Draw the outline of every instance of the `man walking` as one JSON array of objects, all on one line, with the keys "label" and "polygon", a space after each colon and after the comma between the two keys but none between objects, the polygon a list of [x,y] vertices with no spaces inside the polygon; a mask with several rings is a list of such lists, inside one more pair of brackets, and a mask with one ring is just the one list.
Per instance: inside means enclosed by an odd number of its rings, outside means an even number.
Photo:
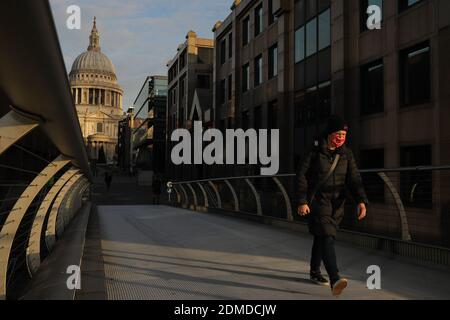
[{"label": "man walking", "polygon": [[[366,215],[366,207],[369,202],[366,195],[353,153],[345,144],[349,129],[344,120],[338,116],[334,115],[330,119],[325,132],[308,155],[302,161],[298,177],[299,201],[298,214],[303,217],[309,215],[309,229],[314,238],[314,243],[312,248],[310,276],[312,281],[321,285],[330,285],[334,296],[339,296],[348,285],[348,281],[339,275],[335,250],[335,238],[344,214],[344,206],[346,198],[345,187],[347,187],[358,205],[358,219],[363,220]],[[321,264],[323,260],[330,282],[323,277],[321,271]]]},{"label": "man walking", "polygon": [[112,173],[108,171],[106,171],[105,174],[105,182],[107,189],[108,193],[110,191],[112,180],[113,176],[112,178]]}]

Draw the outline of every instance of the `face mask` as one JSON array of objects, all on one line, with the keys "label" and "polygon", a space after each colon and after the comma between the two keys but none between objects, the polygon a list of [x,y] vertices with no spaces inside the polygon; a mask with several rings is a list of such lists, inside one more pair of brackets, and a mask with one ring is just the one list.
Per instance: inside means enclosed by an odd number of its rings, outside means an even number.
[{"label": "face mask", "polygon": [[335,148],[339,148],[343,146],[345,144],[346,140],[346,138],[345,137],[341,137],[340,134],[336,133],[333,133],[330,139],[331,147]]}]

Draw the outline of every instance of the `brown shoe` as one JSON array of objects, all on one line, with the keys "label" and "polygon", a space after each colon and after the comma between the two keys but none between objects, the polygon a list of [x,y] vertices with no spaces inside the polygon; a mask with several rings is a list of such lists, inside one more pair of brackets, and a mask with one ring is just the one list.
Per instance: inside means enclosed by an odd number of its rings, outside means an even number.
[{"label": "brown shoe", "polygon": [[345,288],[346,289],[348,285],[348,280],[343,278],[341,278],[332,285],[331,288],[333,296],[337,296],[341,295]]}]

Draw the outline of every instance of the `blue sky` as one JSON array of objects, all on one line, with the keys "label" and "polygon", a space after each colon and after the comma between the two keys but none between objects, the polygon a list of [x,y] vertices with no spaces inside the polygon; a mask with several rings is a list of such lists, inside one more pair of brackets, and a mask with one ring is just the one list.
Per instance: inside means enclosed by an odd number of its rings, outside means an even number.
[{"label": "blue sky", "polygon": [[[232,0],[101,0],[50,0],[51,5],[68,73],[73,62],[78,55],[87,49],[93,17],[97,16],[97,24],[100,34],[100,43],[102,50],[114,63],[120,85],[124,88],[124,109],[132,104],[146,77],[150,75],[167,73],[166,66],[167,61],[173,57],[179,44],[185,41],[185,36],[189,30],[195,31],[199,37],[213,38],[212,28],[217,20],[224,20],[230,12]],[[81,9],[81,30],[69,30],[66,26],[66,21],[69,16],[65,10],[71,5],[78,5]]]}]

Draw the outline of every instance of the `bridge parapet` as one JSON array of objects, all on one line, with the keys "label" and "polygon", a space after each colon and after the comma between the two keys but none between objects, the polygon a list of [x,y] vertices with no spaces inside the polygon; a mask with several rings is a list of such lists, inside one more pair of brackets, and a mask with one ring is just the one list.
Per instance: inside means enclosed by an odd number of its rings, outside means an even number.
[{"label": "bridge parapet", "polygon": [[[349,195],[346,207],[346,216],[343,222],[341,239],[369,248],[387,250],[394,253],[450,266],[450,240],[446,237],[450,232],[450,166],[421,166],[417,167],[391,168],[360,170],[363,181],[371,203],[368,208],[368,216],[364,222],[357,222],[355,211],[355,204]],[[171,204],[200,211],[220,212],[262,221],[266,223],[285,226],[306,231],[307,218],[301,218],[297,213],[296,174],[286,174],[274,176],[246,176],[215,178],[201,180],[169,182],[176,194],[171,199]],[[197,185],[199,188],[188,187]]]},{"label": "bridge parapet", "polygon": [[[37,271],[45,258],[50,254],[52,246],[46,247],[45,243],[57,240],[82,204],[87,200],[91,178],[90,169],[78,119],[70,90],[65,67],[53,19],[48,1],[13,1],[7,0],[0,3],[1,18],[0,23],[0,37],[9,44],[7,50],[0,50],[0,299],[20,297],[21,291]],[[60,225],[59,234],[55,230],[58,220]],[[70,184],[74,176],[78,177],[76,183]],[[28,41],[16,41],[20,38]]]}]

